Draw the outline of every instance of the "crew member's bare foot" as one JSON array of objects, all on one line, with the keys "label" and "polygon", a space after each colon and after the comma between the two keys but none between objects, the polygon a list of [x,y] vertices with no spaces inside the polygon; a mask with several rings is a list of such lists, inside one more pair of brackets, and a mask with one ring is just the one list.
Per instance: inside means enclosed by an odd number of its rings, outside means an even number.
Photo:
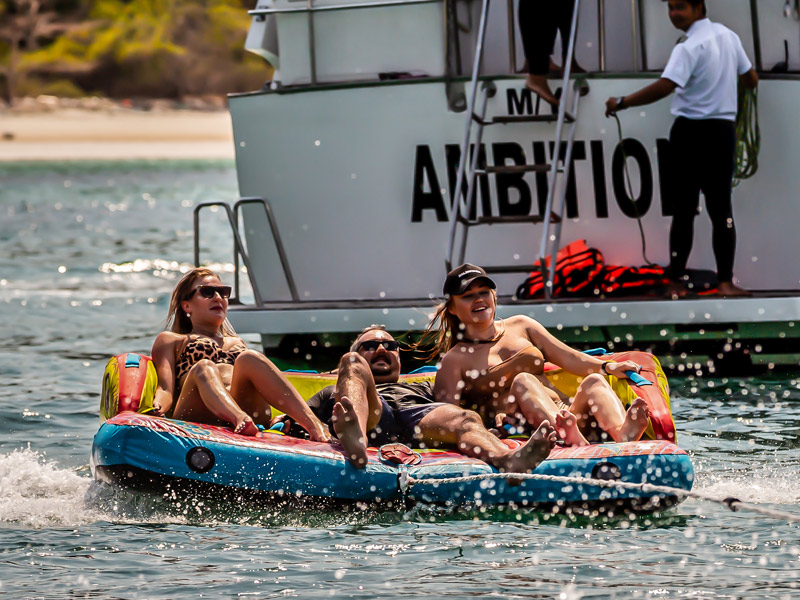
[{"label": "crew member's bare foot", "polygon": [[689,296],[690,294],[689,290],[683,285],[679,282],[675,281],[670,281],[667,285],[666,297],[669,299],[676,300],[685,298]]},{"label": "crew member's bare foot", "polygon": [[[502,457],[495,463],[500,472],[517,473],[530,473],[545,459],[547,458],[557,439],[556,433],[549,421],[544,420],[526,443]],[[522,480],[510,479],[507,482],[511,485],[519,485]]]},{"label": "crew member's bare foot", "polygon": [[555,107],[559,107],[559,102],[551,90],[546,77],[542,75],[529,75],[526,78],[525,83],[526,87],[539,96],[545,101]]},{"label": "crew member's bare foot", "polygon": [[342,396],[340,400],[334,405],[332,419],[333,426],[339,440],[345,450],[347,457],[356,468],[361,469],[365,467],[367,463],[365,436],[361,429],[353,404],[349,398]]},{"label": "crew member's bare foot", "polygon": [[[551,57],[549,64],[549,75],[553,77],[559,78],[563,78],[563,68],[559,65],[554,62]],[[574,59],[572,63],[571,74],[581,74],[586,73],[586,70],[580,66]]]},{"label": "crew member's bare foot", "polygon": [[233,432],[240,435],[249,436],[254,436],[258,433],[258,429],[250,416],[244,415],[235,425]]},{"label": "crew member's bare foot", "polygon": [[641,398],[636,398],[631,405],[626,414],[625,420],[620,428],[621,442],[638,441],[648,426],[650,414],[650,409],[646,402]]},{"label": "crew member's bare foot", "polygon": [[579,430],[576,416],[567,410],[560,410],[556,415],[556,424],[555,428],[559,438],[563,440],[568,446],[583,446],[590,444]]},{"label": "crew member's bare foot", "polygon": [[731,282],[720,282],[718,286],[718,295],[725,297],[748,297],[753,296],[751,292],[737,286]]}]

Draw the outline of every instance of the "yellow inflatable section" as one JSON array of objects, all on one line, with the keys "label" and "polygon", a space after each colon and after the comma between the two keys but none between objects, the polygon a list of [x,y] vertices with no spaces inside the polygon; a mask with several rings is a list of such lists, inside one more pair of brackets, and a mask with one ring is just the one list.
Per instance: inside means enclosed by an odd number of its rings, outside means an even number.
[{"label": "yellow inflatable section", "polygon": [[149,357],[133,353],[127,353],[112,357],[107,363],[103,379],[100,408],[100,419],[102,423],[123,411],[132,411],[142,413],[148,413],[152,411],[157,387],[157,374],[154,364]]}]

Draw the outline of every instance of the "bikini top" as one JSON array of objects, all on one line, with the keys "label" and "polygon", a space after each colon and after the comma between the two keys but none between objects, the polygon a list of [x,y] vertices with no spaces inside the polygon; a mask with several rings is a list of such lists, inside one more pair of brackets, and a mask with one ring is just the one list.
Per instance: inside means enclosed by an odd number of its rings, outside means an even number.
[{"label": "bikini top", "polygon": [[462,395],[473,396],[482,396],[488,393],[496,393],[500,394],[508,390],[517,374],[525,372],[533,374],[542,374],[544,365],[544,357],[539,349],[532,345],[521,350],[505,360],[482,371],[475,370],[467,372],[464,382],[465,383]]},{"label": "bikini top", "polygon": [[229,349],[225,350],[221,349],[214,341],[206,337],[200,337],[190,341],[185,345],[178,358],[176,365],[176,381],[180,382],[189,371],[193,365],[206,358],[216,364],[228,364],[233,365],[236,358],[247,348],[242,344],[237,344]]}]

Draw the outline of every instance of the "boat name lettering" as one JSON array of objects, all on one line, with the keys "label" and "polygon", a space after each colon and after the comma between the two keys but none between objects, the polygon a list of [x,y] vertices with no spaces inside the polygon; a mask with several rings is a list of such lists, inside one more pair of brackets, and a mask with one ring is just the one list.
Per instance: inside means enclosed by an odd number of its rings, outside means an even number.
[{"label": "boat name lettering", "polygon": [[[575,140],[566,193],[566,217],[572,219],[579,218],[579,189],[576,170],[583,174],[590,169],[594,201],[594,217],[609,218],[607,173],[610,173],[613,197],[620,211],[629,218],[644,217],[652,207],[654,192],[653,162],[644,144],[635,138],[626,138],[614,146],[609,162],[606,158],[604,140]],[[494,186],[490,185],[489,174],[476,175],[470,219],[476,218],[478,212],[484,216],[529,216],[535,209],[540,216],[544,214],[549,185],[549,172],[493,174]],[[446,182],[442,180],[430,145],[422,144],[415,147],[411,222],[422,222],[426,213],[432,213],[438,222],[448,221],[453,202],[461,150],[459,144],[447,144],[444,148],[444,162],[446,170]],[[525,147],[515,142],[497,142],[478,146],[477,169],[492,165],[548,164],[554,155],[554,141],[532,141],[528,156]],[[672,216],[672,207],[665,189],[669,182],[669,140],[659,139],[655,142],[662,216]],[[638,175],[638,185],[633,185],[634,198],[629,194],[625,171],[626,157],[631,177]],[[467,180],[462,184],[462,200],[467,207]],[[566,142],[562,142],[558,155],[563,159],[566,152]],[[487,146],[491,147],[492,163],[487,163]],[[470,145],[470,159],[474,156],[476,146]]]}]

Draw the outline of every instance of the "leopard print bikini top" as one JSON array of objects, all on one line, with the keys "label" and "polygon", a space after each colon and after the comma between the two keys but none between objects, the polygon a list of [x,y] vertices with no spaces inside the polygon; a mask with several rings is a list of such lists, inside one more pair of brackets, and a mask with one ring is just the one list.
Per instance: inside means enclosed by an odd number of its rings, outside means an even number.
[{"label": "leopard print bikini top", "polygon": [[176,380],[179,384],[187,373],[188,373],[192,366],[201,360],[206,359],[210,360],[216,364],[228,364],[233,365],[236,358],[247,348],[242,344],[238,344],[232,347],[228,350],[221,349],[211,338],[200,337],[188,342],[184,347],[179,356],[176,365]]}]

